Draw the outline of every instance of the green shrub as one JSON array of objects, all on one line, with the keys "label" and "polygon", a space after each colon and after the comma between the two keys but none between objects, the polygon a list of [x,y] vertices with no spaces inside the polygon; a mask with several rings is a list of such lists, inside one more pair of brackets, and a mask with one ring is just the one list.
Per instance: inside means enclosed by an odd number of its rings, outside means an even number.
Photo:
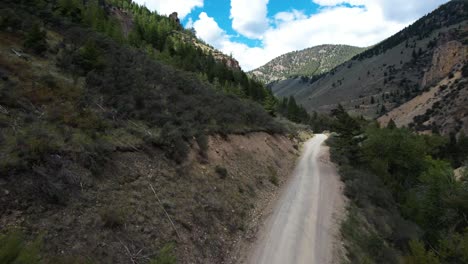
[{"label": "green shrub", "polygon": [[465,64],[462,69],[462,76],[466,78],[467,76],[468,78],[468,64]]},{"label": "green shrub", "polygon": [[47,50],[48,46],[46,40],[46,31],[42,30],[39,24],[35,23],[32,27],[29,32],[27,32],[25,41],[24,42],[24,47],[31,50],[35,53],[40,55],[41,54],[42,54]]},{"label": "green shrub", "polygon": [[9,27],[14,28],[12,29],[17,29],[21,26],[22,20],[18,14],[13,10],[9,8],[5,8],[0,10],[0,29],[5,29]]},{"label": "green shrub", "polygon": [[273,167],[269,166],[268,169],[270,174],[269,179],[269,180],[273,185],[278,186],[279,186],[279,179],[277,173],[277,172]]},{"label": "green shrub", "polygon": [[412,240],[409,243],[411,254],[410,256],[405,257],[404,262],[406,264],[439,264],[440,262],[439,258],[432,252],[430,251],[426,251],[424,244],[419,241]]},{"label": "green shrub", "polygon": [[88,40],[83,47],[80,48],[74,58],[74,63],[80,66],[83,70],[86,73],[92,70],[100,70],[104,68],[105,64],[104,59],[102,55],[102,51],[97,47],[96,43],[92,40]]},{"label": "green shrub", "polygon": [[105,227],[113,229],[119,228],[123,225],[125,220],[124,218],[124,214],[122,210],[111,207],[103,209],[100,213],[100,216],[104,226]]},{"label": "green shrub", "polygon": [[270,175],[269,180],[270,182],[276,186],[279,186],[279,180],[277,176],[278,175]]},{"label": "green shrub", "polygon": [[176,258],[173,254],[174,248],[174,244],[170,243],[171,244],[167,244],[161,249],[156,257],[150,261],[150,264],[175,264],[177,259]]},{"label": "green shrub", "polygon": [[41,239],[39,238],[35,241],[29,243],[25,241],[25,238],[23,233],[19,231],[12,231],[6,234],[0,235],[0,263],[9,264],[29,264],[40,263],[39,253],[41,245]]},{"label": "green shrub", "polygon": [[200,155],[205,158],[207,157],[207,151],[209,146],[208,145],[208,137],[204,134],[202,134],[196,137],[196,139],[197,143],[199,147]]},{"label": "green shrub", "polygon": [[221,166],[217,165],[215,168],[215,172],[219,175],[221,179],[225,179],[227,177],[228,173],[227,169]]},{"label": "green shrub", "polygon": [[13,131],[5,131],[4,136],[4,144],[0,146],[2,161],[0,161],[0,170],[16,167],[22,167],[30,165],[35,162],[39,162],[43,160],[46,155],[59,152],[64,147],[64,141],[63,137],[55,126],[35,122],[26,127],[19,128],[15,134]]}]

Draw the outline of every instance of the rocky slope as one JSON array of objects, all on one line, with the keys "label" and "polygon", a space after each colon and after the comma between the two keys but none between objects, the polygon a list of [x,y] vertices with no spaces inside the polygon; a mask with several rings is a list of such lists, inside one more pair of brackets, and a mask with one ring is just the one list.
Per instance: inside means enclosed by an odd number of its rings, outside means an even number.
[{"label": "rocky slope", "polygon": [[78,171],[71,167],[64,169],[71,181],[78,181],[80,188],[71,194],[67,202],[59,205],[45,201],[26,176],[10,181],[3,179],[0,183],[0,207],[1,211],[0,226],[3,230],[14,227],[20,227],[34,237],[42,234],[43,240],[42,254],[44,259],[55,263],[66,260],[81,263],[87,260],[98,260],[103,263],[128,263],[132,260],[139,262],[154,258],[164,246],[173,245],[175,249],[170,254],[176,256],[178,263],[224,263],[240,236],[252,228],[250,224],[263,209],[263,205],[286,179],[294,167],[298,151],[293,147],[296,143],[283,136],[274,136],[264,133],[255,133],[243,136],[234,135],[223,138],[216,136],[209,138],[207,156],[200,156],[196,143],[187,161],[179,165],[163,157],[164,153],[157,149],[148,149],[144,152],[136,151],[119,151],[109,156],[110,161],[97,179],[84,170]]},{"label": "rocky slope", "polygon": [[383,126],[387,126],[389,121],[393,120],[398,127],[412,127],[418,131],[425,132],[438,132],[446,135],[454,131],[468,131],[468,89],[465,88],[468,86],[468,75],[464,76],[460,71],[457,71],[450,77],[445,78],[427,91],[385,114],[378,119],[379,123]]},{"label": "rocky slope", "polygon": [[361,52],[365,50],[365,48],[356,47],[344,45],[321,45],[302,50],[292,52],[279,56],[266,64],[250,72],[249,75],[261,81],[266,84],[276,81],[283,80],[292,76],[309,76],[309,77],[325,73]]},{"label": "rocky slope", "polygon": [[[468,15],[468,1],[451,1],[438,9],[422,18],[409,27],[391,37],[334,69],[329,73],[319,78],[299,77],[289,79],[271,84],[271,88],[276,95],[283,96],[295,96],[297,101],[309,111],[320,111],[327,112],[341,104],[352,113],[372,117],[378,117],[412,99],[437,84],[443,79],[459,70],[467,63]],[[461,108],[454,111],[464,115],[465,111]],[[449,101],[444,104],[452,104],[452,97],[443,99]],[[460,86],[461,90],[467,90],[466,86]]]}]

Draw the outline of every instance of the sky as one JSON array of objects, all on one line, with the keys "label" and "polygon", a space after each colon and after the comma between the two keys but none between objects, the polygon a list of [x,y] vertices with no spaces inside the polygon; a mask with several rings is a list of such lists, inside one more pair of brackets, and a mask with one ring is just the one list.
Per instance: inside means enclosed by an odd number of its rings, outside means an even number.
[{"label": "sky", "polygon": [[246,71],[252,70],[285,53],[323,44],[344,44],[362,47],[371,46],[387,38],[448,1],[449,0],[133,0],[151,10],[167,15],[177,11],[182,24],[187,28],[194,28],[198,37],[226,54],[230,54],[239,61],[242,68]]}]

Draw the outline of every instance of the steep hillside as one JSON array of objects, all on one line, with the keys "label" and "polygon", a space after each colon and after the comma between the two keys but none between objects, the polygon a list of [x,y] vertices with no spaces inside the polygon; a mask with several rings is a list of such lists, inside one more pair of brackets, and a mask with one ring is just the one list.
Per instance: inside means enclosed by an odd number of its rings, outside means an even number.
[{"label": "steep hillside", "polygon": [[[99,1],[1,1],[0,9],[0,263],[165,263],[223,263],[237,236],[246,231],[254,210],[261,210],[261,201],[276,191],[294,164],[298,143],[286,128],[264,110],[263,101],[270,95],[262,85],[250,81],[244,73],[216,61],[189,43],[173,42],[175,38],[149,38],[162,30],[183,31],[177,23],[133,5],[142,14],[121,31],[119,20]],[[221,81],[235,87],[228,91],[222,89]],[[158,24],[158,30],[147,32],[143,30]],[[148,19],[149,23],[142,25],[138,19]],[[139,25],[143,31],[134,32]]]},{"label": "steep hillside", "polygon": [[453,131],[468,131],[468,89],[465,88],[468,86],[468,65],[465,65],[464,75],[458,71],[454,74],[444,79],[439,83],[431,88],[427,91],[385,114],[378,119],[382,126],[387,126],[392,119],[398,127],[412,127],[417,131],[439,132],[443,134],[448,134]]},{"label": "steep hillside", "polygon": [[[175,40],[190,44],[197,48],[199,48],[205,55],[213,57],[216,61],[224,64],[229,68],[236,71],[240,71],[241,69],[238,61],[209,45],[200,39],[198,39],[193,31],[183,29],[180,23],[177,12],[173,12],[166,20],[171,22],[175,26],[168,34]],[[145,26],[139,23],[147,23],[150,21],[140,21],[136,18],[135,13],[146,13],[154,17],[158,16],[145,8],[141,8],[136,4],[127,0],[119,1],[109,0],[107,1],[112,4],[106,6],[106,8],[112,17],[114,17],[119,23],[122,29],[122,34],[127,38],[135,38],[136,36],[135,31],[143,30],[140,28]],[[166,18],[159,16],[163,19]]]},{"label": "steep hillside", "polygon": [[[319,111],[326,112],[341,104],[350,112],[356,114],[362,114],[368,117],[378,117],[410,100],[416,96],[436,85],[444,78],[461,69],[467,63],[467,55],[468,27],[467,21],[468,13],[468,1],[451,1],[395,35],[339,66],[326,75],[319,78],[299,77],[289,79],[271,84],[271,88],[276,95],[283,96],[295,96],[298,103],[303,105],[309,111]],[[459,89],[466,90],[466,84]],[[459,109],[454,112],[464,111]]]},{"label": "steep hillside", "polygon": [[276,81],[282,80],[294,76],[309,76],[309,77],[322,74],[327,72],[365,50],[365,48],[356,47],[344,45],[321,45],[299,51],[295,51],[279,56],[266,64],[248,73],[251,76],[261,81],[266,84]]}]

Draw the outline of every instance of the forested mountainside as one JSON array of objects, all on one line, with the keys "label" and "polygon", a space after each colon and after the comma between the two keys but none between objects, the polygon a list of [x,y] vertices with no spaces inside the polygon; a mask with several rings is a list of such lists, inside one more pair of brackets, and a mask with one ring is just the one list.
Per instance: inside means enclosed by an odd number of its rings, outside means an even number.
[{"label": "forested mountainside", "polygon": [[[246,224],[259,196],[273,191],[282,182],[294,163],[297,146],[293,136],[286,137],[289,128],[272,117],[281,109],[279,101],[260,83],[249,79],[246,74],[226,60],[222,59],[199,40],[186,41],[186,36],[194,38],[193,33],[182,28],[175,16],[164,17],[128,1],[25,0],[0,2],[0,263],[120,263],[136,262],[153,263],[220,263],[226,258],[235,237],[247,229]],[[268,155],[255,155],[259,150],[268,151]],[[226,155],[228,148],[235,156]]]},{"label": "forested mountainside", "polygon": [[349,199],[349,203],[347,219],[341,224],[341,232],[348,256],[343,263],[377,263],[432,264],[468,263],[468,171],[466,167],[468,160],[468,139],[462,132],[458,137],[453,134],[449,138],[435,134],[427,135],[418,134],[407,128],[397,128],[394,122],[389,122],[388,126],[382,128],[374,121],[367,121],[361,118],[349,116],[342,106],[332,112],[338,123],[333,129],[339,134],[331,137],[328,142],[331,147],[332,159],[338,165],[341,178],[345,185],[344,193]]},{"label": "forested mountainside", "polygon": [[[441,130],[442,126],[449,125],[453,131],[466,127],[466,104],[464,100],[467,88],[466,79],[462,73],[467,62],[468,14],[468,1],[453,0],[439,8],[393,36],[358,55],[334,69],[326,75],[315,77],[301,77],[293,78],[271,84],[271,88],[276,95],[285,97],[294,96],[299,104],[303,106],[310,112],[316,111],[328,112],[339,104],[352,113],[372,117],[378,117],[418,96],[436,86],[447,87],[446,91],[438,93],[440,103],[436,106],[440,109],[433,109],[425,116],[417,119],[414,126],[422,130]],[[434,111],[441,117],[434,118],[434,122],[426,123]],[[438,121],[445,118],[451,120],[450,124]],[[447,84],[439,83],[448,77]],[[446,108],[451,108],[450,112],[440,111]]]},{"label": "forested mountainside", "polygon": [[295,76],[308,76],[310,77],[323,74],[343,63],[365,50],[367,48],[362,48],[345,45],[321,45],[301,50],[287,53],[276,58],[264,65],[256,69],[249,72],[248,74],[256,79],[261,81],[266,84],[276,81],[280,81]]}]

